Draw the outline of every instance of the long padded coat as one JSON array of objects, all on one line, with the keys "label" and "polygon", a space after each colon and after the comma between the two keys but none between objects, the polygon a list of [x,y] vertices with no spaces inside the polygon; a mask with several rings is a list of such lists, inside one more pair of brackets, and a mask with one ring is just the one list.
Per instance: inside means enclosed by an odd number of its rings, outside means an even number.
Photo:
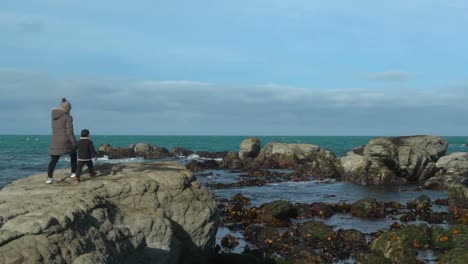
[{"label": "long padded coat", "polygon": [[49,155],[59,156],[61,155],[68,154],[76,150],[77,144],[73,129],[73,119],[69,112],[62,108],[54,108],[51,113],[52,119],[52,137],[51,144],[49,150]]}]

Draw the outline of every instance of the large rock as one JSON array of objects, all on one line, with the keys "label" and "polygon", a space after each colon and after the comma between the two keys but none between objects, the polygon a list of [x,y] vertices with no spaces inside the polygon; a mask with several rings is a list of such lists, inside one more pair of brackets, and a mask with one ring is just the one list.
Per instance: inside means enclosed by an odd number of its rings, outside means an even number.
[{"label": "large rock", "polygon": [[252,168],[269,169],[275,168],[292,169],[296,169],[301,175],[314,176],[320,178],[332,178],[339,177],[341,173],[341,164],[334,154],[328,150],[322,149],[318,146],[309,144],[290,144],[278,142],[270,142],[263,148],[258,156],[250,165]]},{"label": "large rock", "polygon": [[384,218],[385,216],[385,205],[382,203],[377,202],[377,200],[373,198],[364,198],[359,200],[352,204],[350,210],[352,215],[357,217],[364,218]]},{"label": "large rock", "polygon": [[352,158],[344,158],[344,162],[348,163],[344,166],[345,174],[344,180],[360,184],[392,184],[399,183],[423,181],[435,175],[436,171],[436,161],[445,154],[447,150],[448,144],[446,140],[440,137],[430,136],[408,136],[404,137],[384,137],[372,139],[364,148],[362,161],[357,153],[356,155],[348,155]]},{"label": "large rock", "polygon": [[12,183],[0,191],[0,263],[182,263],[184,257],[201,255],[213,245],[218,222],[218,217],[213,195],[202,187],[193,175],[181,166],[173,163],[162,163],[158,164],[129,164],[107,165],[99,167],[100,177],[90,179],[82,178],[81,184],[69,178],[67,170],[56,171],[57,182],[50,185],[45,184],[45,174],[28,177]]},{"label": "large rock", "polygon": [[144,157],[146,153],[150,152],[152,149],[151,145],[146,143],[139,143],[134,146],[134,152],[135,152],[137,156]]},{"label": "large rock", "polygon": [[223,159],[221,164],[222,168],[234,170],[242,169],[243,168],[243,164],[241,159],[240,158],[238,153],[236,152],[229,152]]},{"label": "large rock", "polygon": [[239,157],[243,160],[249,158],[255,158],[259,154],[261,145],[260,140],[257,138],[249,138],[244,140],[243,140],[240,145]]},{"label": "large rock", "polygon": [[112,146],[109,144],[101,144],[98,149],[98,154],[100,154],[100,156],[104,155],[108,155],[112,149]]},{"label": "large rock", "polygon": [[435,176],[429,179],[425,183],[426,187],[433,189],[447,189],[450,184],[457,183],[461,182],[464,178],[468,177],[468,152],[458,152],[445,156],[441,157],[436,164],[437,172]]},{"label": "large rock", "polygon": [[108,158],[111,159],[119,159],[132,158],[136,157],[136,155],[134,149],[130,148],[112,148],[108,154]]}]

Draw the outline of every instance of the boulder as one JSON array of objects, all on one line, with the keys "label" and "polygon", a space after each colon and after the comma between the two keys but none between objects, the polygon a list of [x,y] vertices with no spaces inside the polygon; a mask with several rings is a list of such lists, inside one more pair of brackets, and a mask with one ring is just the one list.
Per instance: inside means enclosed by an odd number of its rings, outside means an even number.
[{"label": "boulder", "polygon": [[438,263],[441,264],[465,264],[468,258],[468,248],[455,248],[445,253],[442,257]]},{"label": "boulder", "polygon": [[133,149],[134,149],[134,151],[137,156],[144,157],[146,153],[150,152],[152,149],[151,145],[146,143],[139,143],[135,145]]},{"label": "boulder", "polygon": [[243,164],[241,159],[240,158],[238,153],[236,152],[229,152],[226,156],[225,155],[221,164],[221,167],[225,169],[236,170],[241,169],[243,168]]},{"label": "boulder", "polygon": [[357,230],[353,229],[342,229],[338,230],[335,243],[340,250],[346,252],[354,252],[368,249],[368,245],[364,234],[361,232]]},{"label": "boulder", "polygon": [[138,164],[107,164],[96,167],[102,176],[90,179],[82,178],[82,182],[78,184],[74,179],[69,178],[68,170],[56,170],[55,175],[57,182],[49,185],[45,183],[46,175],[42,174],[21,179],[7,186],[0,191],[0,263],[181,263],[184,256],[196,257],[206,253],[213,245],[219,219],[213,195],[202,187],[193,175],[183,167],[174,163]]},{"label": "boulder", "polygon": [[342,180],[353,182],[361,184],[366,184],[365,177],[363,183],[358,181],[363,179],[360,174],[364,166],[364,146],[359,147],[354,149],[348,152],[343,156],[339,158],[340,161],[343,168],[343,172]]},{"label": "boulder", "polygon": [[278,142],[270,142],[261,150],[258,156],[250,165],[253,169],[274,169],[278,168],[283,169],[296,169],[298,174],[312,176],[319,178],[335,178],[341,176],[341,165],[337,158],[331,151],[322,149],[318,146],[307,144],[290,144]]},{"label": "boulder", "polygon": [[362,218],[384,218],[385,216],[385,206],[383,203],[379,203],[373,198],[366,198],[359,200],[351,205],[351,214],[354,216]]},{"label": "boulder", "polygon": [[194,152],[190,150],[180,147],[175,147],[170,151],[176,156],[182,156],[186,157],[192,155]]},{"label": "boulder", "polygon": [[436,164],[437,172],[435,176],[428,179],[425,183],[425,187],[432,189],[447,189],[450,184],[457,183],[461,182],[464,178],[468,177],[468,152],[458,152],[445,156],[441,157]]},{"label": "boulder", "polygon": [[320,221],[316,221],[312,220],[313,221],[308,221],[299,226],[299,231],[302,238],[303,238],[307,245],[311,246],[318,247],[318,248],[323,245],[332,245],[334,240],[335,240],[336,234],[333,230],[333,228]]},{"label": "boulder", "polygon": [[241,142],[240,147],[239,156],[241,160],[242,160],[250,158],[256,158],[260,151],[261,144],[259,139],[257,138],[247,138]]},{"label": "boulder", "polygon": [[276,218],[280,220],[288,221],[290,217],[294,217],[298,214],[294,206],[291,202],[283,200],[277,200],[279,201],[274,201],[269,203],[263,204],[261,207],[262,212],[267,215],[269,215]]},{"label": "boulder", "polygon": [[412,240],[405,231],[399,231],[389,231],[384,233],[374,240],[370,245],[371,249],[380,253],[385,257],[389,259],[396,264],[416,264],[419,262],[416,258],[416,252],[412,245]]},{"label": "boulder", "polygon": [[410,182],[424,181],[435,175],[437,170],[435,162],[447,152],[448,143],[444,138],[433,136],[407,136],[403,137],[382,137],[373,139],[364,147],[362,161],[358,153],[351,153],[343,158],[345,174],[344,180],[364,185],[369,184],[398,184]]},{"label": "boulder", "polygon": [[212,159],[221,159],[225,157],[225,156],[229,153],[225,151],[221,152],[216,152],[200,151],[196,151],[198,152],[194,153],[203,158]]},{"label": "boulder", "polygon": [[98,149],[98,154],[100,154],[100,156],[105,155],[109,155],[110,151],[112,150],[112,146],[109,144],[101,144]]}]

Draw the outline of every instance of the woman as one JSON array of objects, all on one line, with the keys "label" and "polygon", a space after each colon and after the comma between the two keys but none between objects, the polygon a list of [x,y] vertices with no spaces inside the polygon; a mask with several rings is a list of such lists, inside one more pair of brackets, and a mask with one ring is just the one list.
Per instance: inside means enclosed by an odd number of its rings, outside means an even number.
[{"label": "woman", "polygon": [[73,130],[73,119],[70,114],[71,106],[70,102],[66,98],[62,98],[60,107],[52,109],[51,115],[52,117],[52,138],[49,150],[49,155],[52,157],[48,167],[48,178],[46,182],[49,184],[54,182],[53,175],[56,165],[61,156],[66,154],[70,154],[71,170],[72,176],[74,178],[77,164],[77,155],[76,151],[77,147],[77,142]]}]

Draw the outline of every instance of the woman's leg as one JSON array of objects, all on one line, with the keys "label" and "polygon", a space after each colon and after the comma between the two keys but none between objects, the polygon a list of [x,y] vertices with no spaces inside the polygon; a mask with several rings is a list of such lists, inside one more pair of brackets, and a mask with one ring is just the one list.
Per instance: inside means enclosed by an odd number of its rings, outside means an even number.
[{"label": "woman's leg", "polygon": [[73,173],[71,174],[76,173],[77,165],[77,152],[75,151],[71,153],[70,154],[71,173]]},{"label": "woman's leg", "polygon": [[51,159],[48,166],[48,178],[53,178],[53,175],[56,165],[60,158],[60,156],[51,156]]}]

